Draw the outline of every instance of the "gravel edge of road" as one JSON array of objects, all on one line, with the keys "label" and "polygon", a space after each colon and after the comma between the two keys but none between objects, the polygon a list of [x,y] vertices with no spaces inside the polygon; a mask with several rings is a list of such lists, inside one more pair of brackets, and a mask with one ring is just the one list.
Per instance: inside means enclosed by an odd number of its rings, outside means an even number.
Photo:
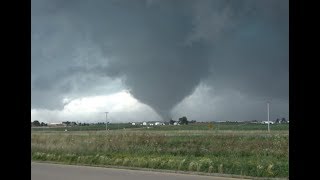
[{"label": "gravel edge of road", "polygon": [[32,160],[31,163],[37,163],[56,164],[62,165],[79,166],[95,167],[106,168],[110,168],[128,170],[138,170],[142,171],[159,172],[169,173],[184,174],[194,175],[213,176],[217,177],[236,178],[246,179],[261,180],[287,180],[290,178],[278,178],[258,177],[244,176],[232,174],[209,173],[200,172],[184,171],[169,170],[161,169],[142,168],[136,167],[119,166],[105,165],[82,164],[77,164],[60,162],[50,161],[36,161]]}]

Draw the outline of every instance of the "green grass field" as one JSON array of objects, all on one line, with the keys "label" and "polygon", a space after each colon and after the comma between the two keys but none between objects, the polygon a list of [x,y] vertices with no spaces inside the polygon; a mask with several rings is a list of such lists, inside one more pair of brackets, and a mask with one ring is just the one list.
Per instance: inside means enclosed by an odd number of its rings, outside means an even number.
[{"label": "green grass field", "polygon": [[67,132],[54,130],[32,130],[31,146],[32,150],[32,159],[40,161],[52,161],[73,164],[109,165],[174,170],[203,172],[210,173],[221,173],[260,177],[288,177],[289,165],[288,155],[289,147],[288,124],[270,125],[272,131],[267,133],[267,125],[257,124],[233,123],[218,123],[209,128],[208,124],[199,124],[175,126],[163,126],[148,128],[136,126],[133,130],[129,124],[110,126],[111,131],[95,131],[87,126],[88,129],[76,129],[80,127],[70,127]]}]

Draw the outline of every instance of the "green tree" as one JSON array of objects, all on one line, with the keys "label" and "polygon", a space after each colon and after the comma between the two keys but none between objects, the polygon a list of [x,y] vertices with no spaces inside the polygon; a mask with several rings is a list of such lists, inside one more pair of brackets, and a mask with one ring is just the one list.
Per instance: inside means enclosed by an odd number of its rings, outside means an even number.
[{"label": "green tree", "polygon": [[71,122],[67,121],[65,122],[63,122],[61,123],[67,125],[65,126],[70,126]]},{"label": "green tree", "polygon": [[172,125],[177,121],[175,121],[171,119],[169,122],[170,125]]},{"label": "green tree", "polygon": [[41,125],[39,121],[38,120],[34,120],[36,121],[32,121],[34,122],[31,124],[34,124],[32,125],[37,127]]},{"label": "green tree", "polygon": [[179,124],[186,124],[187,126],[188,122],[187,117],[183,116],[185,117],[179,118]]},{"label": "green tree", "polygon": [[43,126],[47,126],[47,124],[43,122],[42,121],[40,125]]},{"label": "green tree", "polygon": [[281,123],[287,123],[286,119],[284,118],[282,118],[281,121]]}]

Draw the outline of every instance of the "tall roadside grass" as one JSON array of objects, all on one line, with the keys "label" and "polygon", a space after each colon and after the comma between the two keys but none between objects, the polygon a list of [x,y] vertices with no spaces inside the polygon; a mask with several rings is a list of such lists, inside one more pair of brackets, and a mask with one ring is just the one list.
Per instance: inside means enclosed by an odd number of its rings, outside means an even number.
[{"label": "tall roadside grass", "polygon": [[193,133],[193,131],[184,131],[184,133],[161,131],[111,131],[107,132],[52,132],[48,133],[40,132],[33,132],[31,140],[32,156],[32,160],[64,162],[64,163],[77,164],[110,165],[122,166],[189,171],[205,172],[210,173],[222,173],[261,177],[288,177],[288,133],[274,133],[270,134],[257,131],[258,132],[245,133],[241,132],[217,133],[213,132],[207,133]]}]

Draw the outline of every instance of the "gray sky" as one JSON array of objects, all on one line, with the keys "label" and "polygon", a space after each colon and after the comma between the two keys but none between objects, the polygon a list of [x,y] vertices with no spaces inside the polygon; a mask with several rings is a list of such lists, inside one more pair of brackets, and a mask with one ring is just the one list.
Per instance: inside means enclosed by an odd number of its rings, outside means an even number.
[{"label": "gray sky", "polygon": [[103,0],[32,0],[32,68],[31,72],[32,86],[31,114],[33,119],[48,122],[71,121],[103,121],[105,117],[103,111],[110,111],[110,121],[119,122],[176,119],[183,116],[200,121],[222,121],[266,120],[266,101],[271,100],[271,120],[284,117],[288,119],[289,109],[289,50],[289,0],[111,0],[107,1]]}]

